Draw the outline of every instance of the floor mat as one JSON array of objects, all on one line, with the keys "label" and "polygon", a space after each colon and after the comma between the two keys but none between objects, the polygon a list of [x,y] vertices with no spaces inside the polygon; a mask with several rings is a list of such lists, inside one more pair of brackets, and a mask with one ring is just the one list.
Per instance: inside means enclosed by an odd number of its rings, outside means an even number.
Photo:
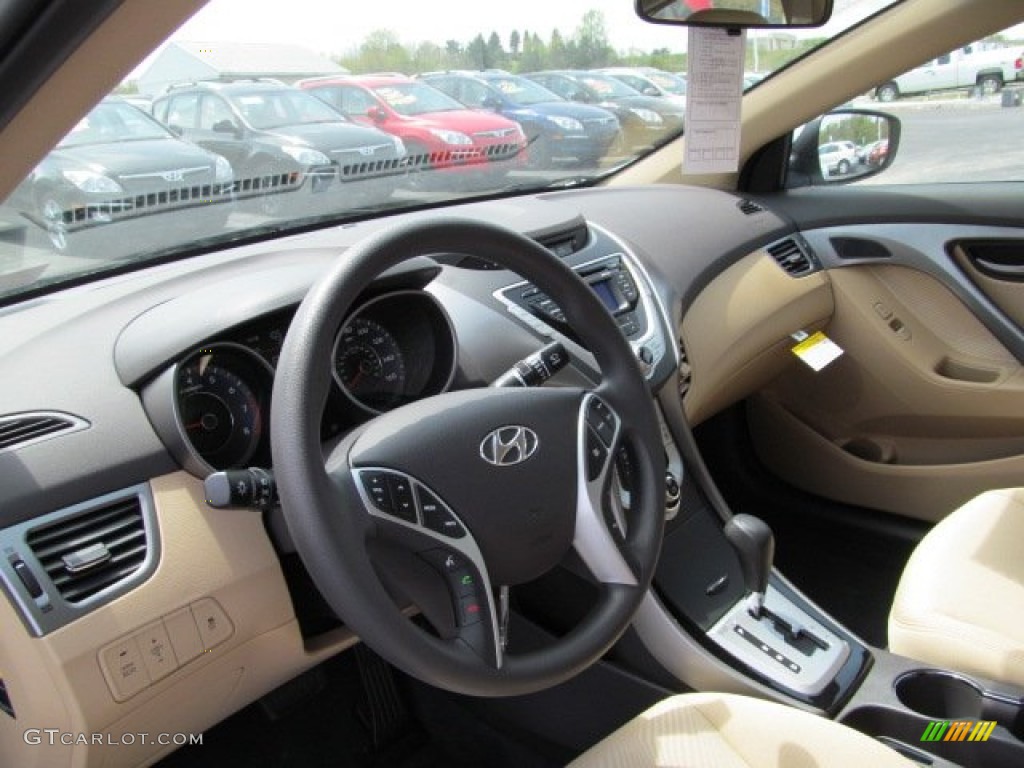
[{"label": "floor mat", "polygon": [[[496,768],[547,768],[556,764],[473,717],[469,711],[450,702],[447,695],[394,673],[394,682],[402,702],[399,706],[388,696],[391,713],[382,718],[379,700],[375,706],[368,702],[366,665],[360,663],[355,650],[347,651],[322,665],[315,672],[321,683],[300,697],[284,691],[272,693],[273,711],[258,701],[203,734],[203,744],[181,748],[156,765],[160,768],[249,768],[268,765],[279,768],[467,768],[485,765]],[[379,679],[383,662],[371,665],[370,672]],[[395,706],[407,711],[394,713]],[[289,707],[287,699],[296,699]]]},{"label": "floor mat", "polygon": [[743,408],[738,405],[707,421],[694,431],[698,444],[714,480],[734,513],[748,513],[762,518],[772,527],[776,542],[775,566],[791,581],[830,614],[872,645],[885,648],[888,613],[901,572],[913,548],[928,529],[926,524],[831,501],[802,492],[771,475],[758,460],[749,441]]}]

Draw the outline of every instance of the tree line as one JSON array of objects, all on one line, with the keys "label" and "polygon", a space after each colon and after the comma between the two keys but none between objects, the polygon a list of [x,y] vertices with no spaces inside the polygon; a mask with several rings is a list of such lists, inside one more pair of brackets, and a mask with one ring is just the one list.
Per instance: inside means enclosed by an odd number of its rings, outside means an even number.
[{"label": "tree line", "polygon": [[686,71],[686,55],[661,48],[648,52],[633,51],[618,53],[610,43],[603,13],[597,10],[586,11],[574,33],[567,36],[555,29],[545,39],[537,31],[513,30],[506,40],[493,30],[489,35],[479,34],[469,42],[450,40],[441,45],[427,41],[412,45],[404,44],[392,30],[383,29],[372,32],[356,49],[335,59],[339,64],[355,74],[374,72],[397,72],[411,74],[442,70],[463,69],[477,70],[501,69],[516,73],[552,69],[589,69],[611,66],[650,66],[669,71]]}]

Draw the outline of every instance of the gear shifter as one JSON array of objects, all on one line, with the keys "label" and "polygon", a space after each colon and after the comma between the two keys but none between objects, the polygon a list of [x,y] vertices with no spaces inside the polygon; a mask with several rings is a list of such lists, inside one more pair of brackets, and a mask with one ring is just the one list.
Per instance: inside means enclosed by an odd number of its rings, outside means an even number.
[{"label": "gear shifter", "polygon": [[774,540],[771,530],[766,523],[759,518],[745,514],[736,514],[725,524],[724,531],[726,538],[736,551],[739,558],[745,584],[748,594],[748,610],[755,619],[760,619],[764,611],[764,600],[774,554]]}]

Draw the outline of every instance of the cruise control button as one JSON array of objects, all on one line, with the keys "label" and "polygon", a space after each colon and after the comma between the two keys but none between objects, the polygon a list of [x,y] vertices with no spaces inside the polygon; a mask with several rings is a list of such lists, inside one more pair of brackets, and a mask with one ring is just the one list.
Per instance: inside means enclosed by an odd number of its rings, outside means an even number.
[{"label": "cruise control button", "polygon": [[423,522],[424,526],[436,532],[452,538],[461,538],[466,535],[465,529],[454,516],[434,494],[422,486],[417,485],[416,490],[420,508],[423,514]]},{"label": "cruise control button", "polygon": [[389,473],[387,477],[387,485],[391,495],[392,506],[391,513],[400,518],[413,523],[417,522],[416,508],[413,496],[411,481],[407,478],[401,475]]}]

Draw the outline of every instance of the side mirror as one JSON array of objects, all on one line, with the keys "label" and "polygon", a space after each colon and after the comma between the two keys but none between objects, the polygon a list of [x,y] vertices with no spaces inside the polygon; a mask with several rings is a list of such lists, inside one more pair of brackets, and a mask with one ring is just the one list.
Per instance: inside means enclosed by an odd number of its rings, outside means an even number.
[{"label": "side mirror", "polygon": [[386,122],[387,116],[384,110],[377,106],[373,106],[367,109],[367,116],[376,123]]},{"label": "side mirror", "polygon": [[586,92],[582,90],[576,90],[571,92],[569,96],[569,100],[579,103],[589,103],[591,100]]},{"label": "side mirror", "polygon": [[182,138],[184,134],[184,129],[180,126],[172,124],[168,126],[168,130],[173,134],[179,138]]},{"label": "side mirror", "polygon": [[641,93],[648,96],[652,96],[657,97],[662,96],[660,92],[655,86],[651,85],[646,85],[641,88]]},{"label": "side mirror", "polygon": [[212,130],[217,133],[229,134],[233,136],[238,137],[240,133],[239,129],[231,120],[225,119],[215,123],[212,127]]},{"label": "side mirror", "polygon": [[501,107],[501,102],[496,97],[490,96],[486,96],[481,103],[481,107],[494,111],[498,111]]},{"label": "side mirror", "polygon": [[794,134],[786,184],[788,188],[811,185],[829,185],[853,182],[875,175],[889,167],[894,160],[900,137],[900,122],[895,116],[871,110],[853,109],[840,109],[829,113],[805,125]]}]

